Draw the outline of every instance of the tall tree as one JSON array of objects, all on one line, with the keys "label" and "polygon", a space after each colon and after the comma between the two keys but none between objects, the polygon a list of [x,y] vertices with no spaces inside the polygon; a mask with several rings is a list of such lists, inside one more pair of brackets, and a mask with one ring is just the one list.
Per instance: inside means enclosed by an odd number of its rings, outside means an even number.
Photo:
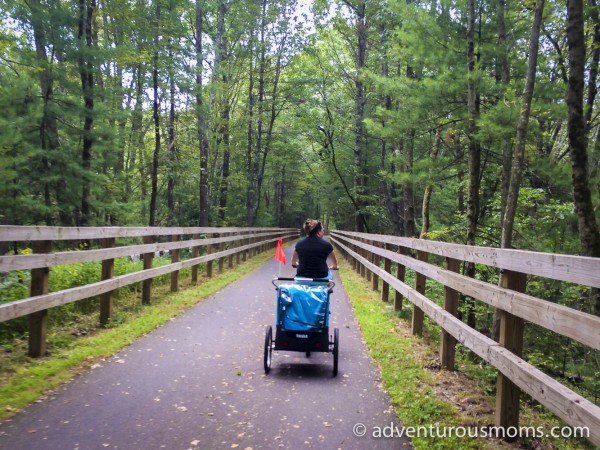
[{"label": "tall tree", "polygon": [[544,0],[537,0],[535,5],[534,16],[529,46],[527,71],[526,80],[521,102],[520,114],[516,129],[516,136],[511,169],[509,187],[506,204],[506,209],[503,215],[503,219],[501,233],[501,248],[511,248],[513,235],[514,221],[518,204],[519,191],[521,186],[525,155],[525,148],[536,76],[540,33],[543,15],[544,4]]},{"label": "tall tree", "polygon": [[83,146],[82,153],[83,184],[81,200],[81,211],[78,225],[84,227],[89,224],[90,208],[90,184],[89,173],[91,169],[93,140],[92,132],[94,121],[94,74],[92,30],[93,19],[96,6],[95,0],[79,0],[79,15],[78,36],[80,44],[78,64],[82,87],[84,103],[84,121],[82,137]]},{"label": "tall tree", "polygon": [[[466,243],[469,245],[475,245],[476,241],[476,233],[479,214],[479,208],[481,157],[481,149],[477,134],[478,129],[477,122],[479,111],[476,61],[475,34],[476,19],[475,0],[467,0],[467,61],[468,75],[467,108],[468,120],[467,131],[469,139],[468,148],[468,156],[469,178],[467,204],[467,236]],[[474,276],[474,266],[473,267],[470,276]]]},{"label": "tall tree", "polygon": [[160,58],[159,55],[159,49],[161,38],[161,9],[160,0],[155,0],[154,37],[153,62],[152,72],[153,94],[153,105],[152,109],[153,113],[154,133],[154,148],[151,171],[151,188],[149,212],[149,226],[157,226],[156,214],[157,210],[159,157],[161,147],[160,120],[159,65]]},{"label": "tall tree", "polygon": [[168,48],[169,58],[169,103],[168,134],[168,162],[167,185],[167,226],[175,226],[175,187],[177,154],[176,135],[176,92],[174,62],[174,52],[171,38],[169,38]]},{"label": "tall tree", "polygon": [[[61,194],[64,188],[64,181],[61,177],[58,182],[49,181],[53,178],[53,168],[61,170],[60,158],[55,159],[60,149],[57,120],[54,102],[54,77],[52,69],[52,61],[47,52],[48,27],[44,17],[46,17],[45,10],[39,0],[34,0],[29,4],[30,10],[30,20],[33,30],[36,55],[38,59],[40,83],[41,97],[43,103],[41,120],[39,128],[40,132],[40,147],[43,153],[41,160],[41,171],[43,182],[43,196],[46,209],[45,218],[46,226],[55,223],[51,213],[52,207],[52,191],[55,190],[57,201],[62,207]],[[61,213],[61,225],[69,225],[66,215]]]},{"label": "tall tree", "polygon": [[[578,224],[582,255],[600,258],[600,232],[596,219],[589,182],[586,126],[583,103],[585,76],[586,51],[584,29],[584,15],[583,0],[567,0],[567,40],[569,48],[569,72],[567,96],[568,116],[567,130],[572,173],[573,195]],[[595,308],[596,314],[600,316],[600,296],[596,289]]]},{"label": "tall tree", "polygon": [[[477,121],[479,114],[479,98],[477,78],[475,38],[476,15],[475,0],[467,0],[467,67],[468,75],[467,98],[467,121],[468,149],[468,184],[466,217],[467,221],[467,230],[466,245],[476,245],[476,238],[480,209],[481,146],[477,135],[478,129]],[[473,301],[468,301],[467,324],[473,328],[477,325],[473,307]],[[465,274],[474,279],[476,270],[474,263],[469,262],[465,264]]]},{"label": "tall tree", "polygon": [[[420,234],[420,238],[426,238],[430,228],[430,206],[433,187],[434,171],[430,170],[431,176],[426,185],[423,197],[422,216],[422,226]],[[438,127],[435,131],[435,136],[430,155],[431,162],[436,162],[441,146],[441,127]]]},{"label": "tall tree", "polygon": [[196,72],[195,78],[196,86],[196,106],[197,130],[199,153],[199,205],[198,226],[205,227],[209,225],[209,203],[208,180],[208,166],[209,144],[208,139],[206,114],[203,97],[203,85],[204,53],[203,42],[204,24],[203,20],[205,0],[196,0],[195,21],[195,38]]},{"label": "tall tree", "polygon": [[216,50],[215,55],[215,72],[216,82],[218,87],[217,94],[218,101],[216,106],[218,111],[216,144],[218,149],[222,149],[222,160],[219,183],[218,216],[219,224],[224,224],[228,198],[228,192],[230,169],[230,94],[229,88],[230,78],[229,71],[228,36],[225,28],[226,20],[230,6],[229,2],[224,0],[220,0],[218,9],[217,18]]},{"label": "tall tree", "polygon": [[354,76],[355,94],[354,92],[355,106],[355,123],[354,162],[356,171],[355,176],[354,187],[356,191],[356,197],[359,208],[356,212],[355,219],[356,231],[361,232],[368,231],[368,227],[365,213],[363,209],[364,205],[363,197],[366,193],[364,192],[366,183],[365,152],[365,129],[364,125],[365,115],[366,91],[363,78],[366,65],[368,38],[366,8],[366,2],[362,0],[355,2],[344,0],[344,2],[354,14],[356,37],[355,58],[355,64],[356,72]]},{"label": "tall tree", "polygon": [[[502,215],[503,219],[501,231],[501,248],[512,248],[512,242],[515,217],[518,205],[519,195],[524,167],[526,141],[536,77],[540,32],[543,18],[544,0],[536,0],[528,54],[528,62],[526,80],[521,102],[520,114],[516,129],[516,135],[514,151],[511,159],[512,163],[510,174],[509,188],[506,199],[506,209]],[[492,335],[495,340],[499,340],[500,330],[500,315],[496,309],[493,326]],[[504,278],[508,275],[502,272],[500,282],[501,287],[508,285]]]},{"label": "tall tree", "polygon": [[[507,89],[510,82],[510,66],[508,54],[507,36],[505,16],[506,16],[506,0],[497,0],[496,7],[496,22],[498,35],[497,39],[498,49],[498,56],[496,66],[496,80],[502,87],[503,93]],[[502,155],[501,201],[500,211],[501,211],[501,223],[502,225],[508,195],[512,162],[512,139],[508,136],[504,136],[501,141]]]}]

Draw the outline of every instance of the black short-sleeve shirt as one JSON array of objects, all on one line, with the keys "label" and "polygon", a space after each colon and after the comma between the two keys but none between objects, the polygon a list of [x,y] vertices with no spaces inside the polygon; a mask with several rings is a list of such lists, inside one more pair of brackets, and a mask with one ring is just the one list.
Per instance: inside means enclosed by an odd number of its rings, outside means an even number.
[{"label": "black short-sleeve shirt", "polygon": [[323,278],[327,277],[329,269],[328,270],[327,259],[329,255],[333,250],[333,246],[326,240],[315,235],[305,238],[297,243],[295,247],[299,257],[299,265],[297,271],[297,276],[311,278]]}]

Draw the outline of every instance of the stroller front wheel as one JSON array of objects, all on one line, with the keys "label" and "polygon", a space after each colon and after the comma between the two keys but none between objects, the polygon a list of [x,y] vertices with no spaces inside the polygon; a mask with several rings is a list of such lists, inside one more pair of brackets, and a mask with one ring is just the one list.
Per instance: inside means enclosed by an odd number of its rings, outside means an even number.
[{"label": "stroller front wheel", "polygon": [[268,374],[270,370],[272,359],[273,342],[272,333],[272,326],[268,325],[265,332],[264,356],[264,369],[266,374]]},{"label": "stroller front wheel", "polygon": [[334,327],[333,353],[333,376],[336,377],[338,373],[338,368],[339,346],[339,329]]}]

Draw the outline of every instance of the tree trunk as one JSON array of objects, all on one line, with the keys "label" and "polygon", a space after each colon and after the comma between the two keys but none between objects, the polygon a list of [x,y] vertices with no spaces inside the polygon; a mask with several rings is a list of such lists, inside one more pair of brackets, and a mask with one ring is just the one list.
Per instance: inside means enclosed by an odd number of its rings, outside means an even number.
[{"label": "tree trunk", "polygon": [[93,122],[94,98],[94,88],[93,67],[91,51],[92,47],[92,26],[93,16],[96,5],[94,0],[90,0],[88,5],[85,0],[80,0],[79,7],[79,17],[78,36],[80,47],[79,49],[80,53],[78,63],[84,101],[84,123],[82,136],[83,140],[82,159],[83,178],[82,186],[81,211],[78,226],[84,227],[89,224],[90,206],[90,184],[89,175],[91,171],[92,148],[93,144],[92,136]]},{"label": "tree trunk", "polygon": [[[396,184],[390,179],[393,177],[384,177],[382,181],[382,192],[384,203],[389,214],[395,236],[396,235],[403,235],[402,215],[399,208],[399,203],[397,199]],[[388,142],[384,139],[381,140],[381,153],[380,166],[382,171],[388,170],[391,176],[395,171],[395,164],[388,154]],[[388,79],[389,75],[388,55],[386,50],[388,42],[387,35],[384,24],[380,24],[380,34],[383,45],[383,51],[382,76]],[[382,100],[383,105],[387,113],[392,110],[392,99],[390,95],[386,95]],[[385,128],[386,123],[384,118],[381,125]]]},{"label": "tree trunk", "polygon": [[518,199],[523,170],[525,154],[525,149],[528,126],[535,83],[539,43],[539,39],[544,5],[544,0],[537,0],[536,3],[528,53],[529,54],[528,61],[527,76],[522,98],[520,111],[521,111],[516,131],[516,140],[513,154],[509,187],[506,208],[502,225],[501,244],[501,248],[511,248],[514,223],[518,203]]},{"label": "tree trunk", "polygon": [[587,93],[585,114],[586,134],[586,143],[589,142],[590,136],[589,136],[592,125],[594,105],[598,90],[598,86],[597,82],[598,78],[598,72],[600,60],[600,19],[596,0],[590,0],[590,15],[591,21],[594,25],[591,52],[592,54],[590,66],[589,79]]},{"label": "tree trunk", "polygon": [[403,195],[404,217],[404,227],[405,235],[409,237],[415,237],[416,235],[415,211],[414,190],[414,185],[412,179],[414,159],[414,143],[415,133],[414,129],[411,129],[408,134],[408,141],[404,147],[405,153],[405,163],[403,170],[407,179],[403,184]]},{"label": "tree trunk", "polygon": [[266,44],[266,0],[262,0],[261,22],[260,29],[259,56],[258,91],[257,108],[258,112],[255,145],[255,150],[252,158],[251,173],[253,200],[250,213],[250,227],[255,225],[258,212],[258,206],[261,194],[259,188],[259,182],[260,162],[263,151],[263,125],[265,94]]},{"label": "tree trunk", "polygon": [[[348,198],[351,202],[358,213],[359,209],[359,206],[355,198],[349,188],[337,164],[336,155],[334,135],[333,128],[334,130],[334,122],[333,115],[328,106],[326,106],[328,121],[329,119],[328,128],[321,126],[318,128],[325,136],[323,147],[324,151],[330,156],[332,165],[341,183]],[[368,227],[366,231],[368,234]]]},{"label": "tree trunk", "polygon": [[[518,206],[518,199],[524,165],[526,139],[536,76],[540,32],[543,16],[544,0],[536,1],[528,54],[528,65],[525,85],[522,98],[519,118],[516,131],[516,139],[512,162],[509,186],[505,212],[503,218],[501,233],[501,248],[511,248],[516,211]],[[500,330],[500,312],[495,310],[492,336],[495,340],[499,340]],[[508,274],[501,273],[500,286],[505,286],[506,282],[502,279]]]},{"label": "tree trunk", "polygon": [[[284,50],[286,41],[284,37],[278,50],[275,66],[275,72],[272,83],[271,100],[269,111],[269,118],[266,133],[261,145],[262,149],[262,155],[257,152],[257,158],[260,158],[259,163],[257,181],[257,198],[254,206],[253,223],[255,223],[259,211],[261,195],[263,188],[264,175],[267,161],[267,156],[270,154],[273,137],[274,126],[277,115],[277,102],[279,82],[282,68],[282,54]],[[262,62],[261,65],[261,79],[264,79],[264,70]],[[265,102],[263,101],[259,107],[262,111]],[[264,90],[264,81],[263,84],[262,90]],[[263,91],[263,96],[266,94]]]},{"label": "tree trunk", "polygon": [[[567,95],[568,119],[568,139],[571,164],[574,202],[577,215],[581,246],[581,253],[585,256],[600,257],[600,232],[596,221],[589,184],[586,127],[583,104],[585,59],[585,46],[583,0],[567,0],[567,39],[569,50],[569,79]],[[595,297],[595,314],[600,316],[600,296],[597,289],[592,293]]]},{"label": "tree trunk", "polygon": [[[591,60],[588,87],[588,93],[586,101],[585,121],[586,125],[586,143],[590,143],[590,132],[592,128],[593,109],[598,90],[597,79],[598,81],[598,71],[600,60],[600,19],[596,0],[590,0],[590,16],[594,25],[594,31],[592,45],[592,56]],[[596,288],[591,290],[592,300],[595,307],[595,314],[600,316],[600,289]],[[600,125],[595,145],[595,150],[591,154],[598,154],[600,149]],[[594,171],[591,172],[593,177]]]},{"label": "tree trunk", "polygon": [[[469,176],[467,198],[467,209],[466,213],[467,223],[467,245],[475,245],[479,213],[479,204],[481,153],[481,148],[476,136],[477,131],[478,107],[478,95],[476,83],[475,64],[476,60],[475,47],[475,0],[467,0],[468,15],[467,38],[468,89],[467,96],[468,124],[467,129],[469,142],[468,147],[468,168]],[[476,321],[470,299],[467,315],[467,324],[475,329]],[[475,278],[475,263],[465,263],[465,274],[470,278]]]},{"label": "tree trunk", "polygon": [[365,156],[364,122],[366,97],[365,88],[363,80],[363,74],[366,64],[366,57],[368,41],[368,36],[366,18],[366,1],[360,0],[357,5],[352,4],[349,0],[344,0],[345,4],[353,11],[356,16],[356,35],[357,39],[355,57],[356,72],[354,81],[355,87],[355,124],[354,163],[355,176],[354,183],[355,196],[358,207],[355,218],[355,227],[357,232],[363,232],[368,228],[366,218],[364,211],[364,202],[363,197],[365,193],[366,177],[364,160]]},{"label": "tree trunk", "polygon": [[228,86],[229,80],[227,61],[228,57],[227,52],[227,38],[225,30],[225,18],[228,11],[228,7],[225,1],[221,0],[219,6],[217,25],[217,37],[216,44],[217,46],[215,62],[215,72],[218,82],[218,92],[219,124],[217,128],[217,145],[223,148],[223,154],[219,186],[218,213],[217,215],[220,226],[224,224],[226,213],[230,166],[229,131],[230,110]]},{"label": "tree trunk", "polygon": [[[501,84],[504,93],[510,82],[510,68],[508,54],[506,26],[505,22],[506,0],[497,0],[496,11],[496,21],[498,33],[498,38],[497,43],[499,51],[499,56],[496,65],[497,81]],[[500,224],[502,224],[508,195],[512,162],[512,140],[508,137],[503,137],[501,146],[503,158],[501,186],[501,201],[500,212],[501,210]]]},{"label": "tree trunk", "polygon": [[246,226],[252,226],[253,222],[253,216],[254,204],[256,200],[255,183],[254,178],[256,174],[252,170],[253,166],[254,142],[253,136],[254,122],[254,106],[255,102],[254,95],[254,71],[253,56],[254,34],[252,34],[249,46],[251,54],[250,60],[249,75],[248,102],[248,108],[247,115],[248,119],[247,130],[246,161],[246,176],[247,180],[246,203]]},{"label": "tree trunk", "polygon": [[[422,208],[422,227],[420,235],[420,239],[426,239],[430,225],[430,202],[433,189],[433,181],[434,171],[433,168],[430,172],[429,181],[426,186],[423,197]],[[441,146],[441,127],[437,127],[435,135],[435,141],[430,154],[430,159],[433,164],[436,160]]]},{"label": "tree trunk", "polygon": [[[146,217],[147,176],[144,154],[145,150],[143,124],[143,106],[144,84],[143,64],[138,64],[134,71],[135,89],[135,105],[131,115],[131,139],[129,145],[130,149],[130,153],[128,165],[128,172],[137,169],[139,173],[141,204],[142,209],[140,212],[142,218]],[[125,203],[130,200],[133,193],[131,177],[126,174],[125,181],[125,191],[123,199]],[[136,165],[136,159],[139,155],[139,161]]]},{"label": "tree trunk", "polygon": [[477,101],[477,88],[475,78],[475,62],[476,62],[474,33],[475,25],[475,4],[474,0],[468,0],[467,56],[468,70],[468,132],[469,136],[468,153],[469,184],[467,202],[467,245],[475,245],[476,232],[478,219],[479,209],[480,173],[481,157],[481,152],[480,145],[476,137],[477,129],[478,108]]},{"label": "tree trunk", "polygon": [[366,177],[364,163],[364,118],[365,114],[364,109],[366,101],[365,87],[362,79],[364,70],[366,63],[367,41],[367,27],[365,14],[366,4],[362,1],[357,10],[357,37],[356,66],[357,70],[355,84],[356,89],[355,94],[355,138],[354,159],[355,167],[357,171],[355,181],[356,197],[359,208],[356,217],[356,231],[363,232],[368,228],[366,225],[366,217],[363,211],[364,204],[362,197],[365,193]]},{"label": "tree trunk", "polygon": [[151,189],[149,213],[149,226],[156,226],[156,211],[158,184],[158,176],[159,158],[161,142],[160,131],[160,121],[159,84],[158,75],[159,53],[160,29],[159,31],[161,11],[160,4],[156,4],[155,31],[155,45],[153,63],[153,115],[155,142],[151,173]]},{"label": "tree trunk", "polygon": [[[53,160],[60,147],[58,135],[58,127],[55,115],[52,111],[54,99],[54,80],[46,49],[47,34],[42,20],[47,11],[41,5],[39,0],[34,0],[29,3],[31,10],[31,24],[33,28],[36,54],[42,68],[39,73],[41,95],[43,106],[39,129],[40,137],[40,148],[44,150],[45,155],[41,162],[40,174],[44,177],[42,190],[46,212],[44,218],[45,223],[49,226],[54,224],[54,219],[51,212],[53,207],[52,191],[56,191],[57,204],[62,207],[61,194],[66,186],[62,179],[56,183],[50,181],[55,170],[61,171],[63,165]],[[69,225],[67,216],[61,213],[60,224],[65,226]]]},{"label": "tree trunk", "polygon": [[196,88],[197,128],[199,151],[200,160],[199,175],[199,212],[198,225],[201,227],[207,227],[209,223],[208,159],[209,145],[207,136],[206,113],[204,109],[203,96],[203,79],[202,81],[204,57],[203,56],[203,42],[202,38],[203,30],[203,8],[204,0],[196,0],[196,39],[195,41],[197,69],[196,76]]},{"label": "tree trunk", "polygon": [[276,219],[276,227],[285,227],[285,220],[284,216],[285,210],[285,201],[286,185],[286,166],[283,162],[274,178],[274,216]]},{"label": "tree trunk", "polygon": [[[175,128],[175,97],[176,93],[175,88],[175,76],[173,68],[170,67],[169,73],[170,93],[170,107],[169,114],[168,137],[168,153],[169,163],[167,177],[167,226],[175,226],[175,179],[177,154]],[[174,55],[171,41],[169,43],[169,58],[170,64],[173,64]]]}]

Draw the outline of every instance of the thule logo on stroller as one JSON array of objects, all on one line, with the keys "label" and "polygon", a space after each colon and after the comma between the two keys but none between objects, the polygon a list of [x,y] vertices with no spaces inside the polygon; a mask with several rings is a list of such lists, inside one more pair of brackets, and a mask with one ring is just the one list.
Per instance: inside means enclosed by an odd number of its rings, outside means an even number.
[{"label": "thule logo on stroller", "polygon": [[306,334],[296,334],[295,337],[297,338],[308,339],[308,335]]}]

